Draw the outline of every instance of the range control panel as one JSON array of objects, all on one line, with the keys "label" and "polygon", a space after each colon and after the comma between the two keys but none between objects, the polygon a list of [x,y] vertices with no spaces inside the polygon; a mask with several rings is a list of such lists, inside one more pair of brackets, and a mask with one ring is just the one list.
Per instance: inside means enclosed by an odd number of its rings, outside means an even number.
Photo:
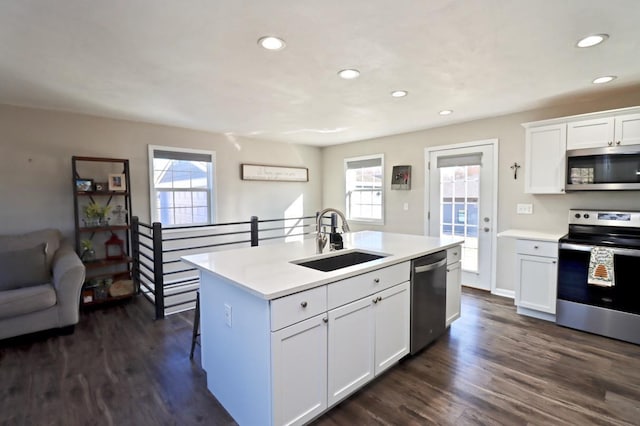
[{"label": "range control panel", "polygon": [[640,227],[640,212],[628,211],[610,211],[588,210],[575,210],[573,209],[569,211],[569,224],[586,225],[612,226],[623,227]]}]

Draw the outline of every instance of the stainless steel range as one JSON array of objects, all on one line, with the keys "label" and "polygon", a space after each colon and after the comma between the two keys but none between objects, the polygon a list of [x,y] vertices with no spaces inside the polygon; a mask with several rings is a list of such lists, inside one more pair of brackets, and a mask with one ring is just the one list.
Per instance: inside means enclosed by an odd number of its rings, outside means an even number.
[{"label": "stainless steel range", "polygon": [[[640,212],[622,211],[617,212],[586,210],[570,210],[569,221],[569,233],[559,240],[558,278],[558,291],[556,321],[557,324],[638,344],[640,344]],[[594,269],[594,259],[591,252],[609,255],[607,268],[598,265],[602,270]]]}]

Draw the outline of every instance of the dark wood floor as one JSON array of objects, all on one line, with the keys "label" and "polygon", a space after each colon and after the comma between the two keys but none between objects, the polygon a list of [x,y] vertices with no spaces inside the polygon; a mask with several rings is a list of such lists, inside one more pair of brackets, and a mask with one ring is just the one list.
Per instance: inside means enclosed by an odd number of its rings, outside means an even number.
[{"label": "dark wood floor", "polygon": [[[406,360],[317,420],[314,425],[357,425],[496,424],[640,425],[640,346],[629,344],[560,327],[554,324],[516,315],[513,301],[466,289],[463,295],[463,314],[444,337],[417,356]],[[176,315],[162,321],[153,321],[152,308],[145,300],[83,314],[74,334],[67,336],[43,335],[0,341],[0,425],[224,425],[235,423],[206,389],[205,376],[199,365],[199,356],[192,362],[188,358],[193,312]]]}]

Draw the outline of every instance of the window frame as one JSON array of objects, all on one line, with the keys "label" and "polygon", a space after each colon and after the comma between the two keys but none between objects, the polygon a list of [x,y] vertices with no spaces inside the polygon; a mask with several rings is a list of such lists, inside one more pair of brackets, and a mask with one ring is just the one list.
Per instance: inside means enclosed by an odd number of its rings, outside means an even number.
[{"label": "window frame", "polygon": [[[348,220],[352,222],[376,225],[384,225],[385,215],[385,173],[384,154],[372,154],[374,155],[369,155],[354,157],[344,158],[344,171],[343,175],[345,192],[344,197],[344,204],[345,214]],[[372,218],[352,217],[348,200],[347,173],[349,169],[348,164],[352,162],[367,160],[374,160],[376,159],[380,159],[381,175],[381,185],[380,189],[381,193],[381,215],[380,219]]]},{"label": "window frame", "polygon": [[[214,151],[186,148],[156,145],[148,145],[149,190],[150,222],[161,222],[156,215],[157,208],[156,201],[156,195],[157,191],[154,184],[154,151],[166,151],[180,153],[202,154],[211,156],[211,169],[209,177],[211,183],[208,188],[209,216],[207,223],[163,225],[163,229],[174,229],[187,228],[193,226],[201,226],[212,225],[216,223],[216,215],[217,211],[216,204],[216,198],[217,190],[216,185],[217,181],[216,176],[216,152]],[[181,191],[186,192],[194,191],[194,188],[180,188]],[[171,190],[163,190],[159,192],[174,192]]]}]

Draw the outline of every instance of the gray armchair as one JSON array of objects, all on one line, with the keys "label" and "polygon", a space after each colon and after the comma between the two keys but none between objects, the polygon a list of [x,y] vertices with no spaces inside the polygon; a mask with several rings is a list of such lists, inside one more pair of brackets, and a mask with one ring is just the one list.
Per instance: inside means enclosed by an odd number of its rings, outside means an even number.
[{"label": "gray armchair", "polygon": [[79,319],[79,309],[80,293],[85,277],[85,267],[69,242],[62,241],[60,231],[48,229],[21,235],[0,236],[0,339],[6,338],[48,329],[61,328],[72,330]]}]

